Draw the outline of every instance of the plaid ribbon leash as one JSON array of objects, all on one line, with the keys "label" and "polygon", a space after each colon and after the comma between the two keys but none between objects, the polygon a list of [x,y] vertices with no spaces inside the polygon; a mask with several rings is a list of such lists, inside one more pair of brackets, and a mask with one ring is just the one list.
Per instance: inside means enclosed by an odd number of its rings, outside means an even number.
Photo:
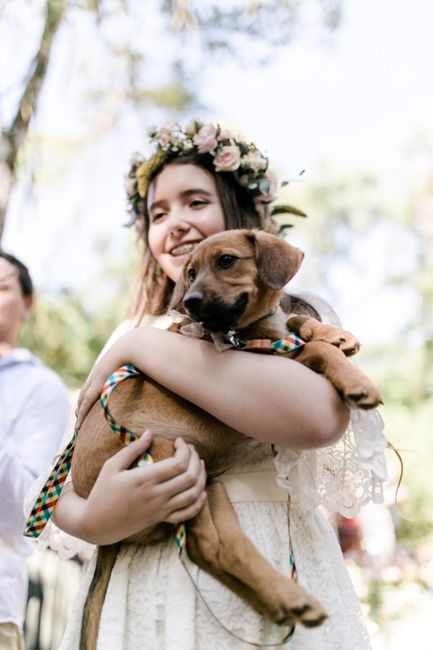
[{"label": "plaid ribbon leash", "polygon": [[[126,364],[119,369],[110,376],[105,384],[100,397],[100,403],[104,413],[105,418],[113,433],[117,434],[124,445],[128,445],[139,437],[136,433],[116,422],[108,407],[108,401],[110,396],[120,382],[130,377],[137,376],[142,374],[136,367],[131,364]],[[186,551],[186,528],[184,523],[178,523],[175,529],[175,539],[179,557],[183,558]],[[150,452],[146,451],[138,461],[138,465],[150,464],[154,462]]]},{"label": "plaid ribbon leash", "polygon": [[288,501],[288,527],[289,549],[289,562],[291,569],[291,579],[297,583],[298,578],[292,542],[292,538],[290,529],[291,513],[291,499],[289,494]]},{"label": "plaid ribbon leash", "polygon": [[288,335],[275,341],[271,341],[270,339],[255,339],[247,341],[241,339],[235,334],[229,335],[228,340],[235,348],[242,350],[262,350],[267,352],[284,353],[288,353],[301,348],[306,344],[300,337],[290,332]]},{"label": "plaid ribbon leash", "polygon": [[[36,500],[25,526],[24,535],[28,537],[38,538],[48,522],[56,505],[71,467],[73,453],[78,432],[75,428],[73,436],[63,452],[58,457],[48,478]],[[136,433],[117,423],[108,408],[108,399],[120,382],[134,376],[138,376],[142,373],[131,364],[127,364],[112,374],[108,379],[101,394],[100,403],[107,421],[113,433],[117,434],[125,446],[139,437]],[[184,523],[176,524],[176,544],[179,556],[183,557],[186,547],[186,531]],[[153,463],[153,459],[150,453],[146,451],[139,460],[140,465]]]},{"label": "plaid ribbon leash", "polygon": [[53,468],[49,476],[36,500],[25,526],[23,535],[37,539],[44,529],[50,518],[60,495],[71,466],[72,456],[78,431],[76,428],[72,438],[62,453],[58,456]]}]

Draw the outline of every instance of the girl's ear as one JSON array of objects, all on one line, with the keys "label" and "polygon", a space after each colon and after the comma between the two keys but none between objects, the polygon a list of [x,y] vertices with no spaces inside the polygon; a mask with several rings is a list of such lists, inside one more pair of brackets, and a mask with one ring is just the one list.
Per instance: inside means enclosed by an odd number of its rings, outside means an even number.
[{"label": "girl's ear", "polygon": [[264,285],[272,289],[277,290],[282,289],[297,272],[302,262],[304,255],[302,251],[275,236],[263,231],[255,230],[248,233],[247,236],[254,245],[257,267],[260,279]]},{"label": "girl's ear", "polygon": [[185,309],[183,304],[183,300],[187,288],[186,281],[186,263],[178,280],[175,285],[169,306],[169,310],[174,310],[185,314]]}]

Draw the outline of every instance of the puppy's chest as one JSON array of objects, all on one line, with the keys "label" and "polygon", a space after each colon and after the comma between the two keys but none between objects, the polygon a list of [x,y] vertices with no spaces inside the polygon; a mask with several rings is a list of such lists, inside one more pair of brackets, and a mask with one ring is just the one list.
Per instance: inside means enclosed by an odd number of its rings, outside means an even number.
[{"label": "puppy's chest", "polygon": [[269,465],[273,468],[272,455],[272,447],[270,443],[260,442],[251,438],[244,438],[239,444],[233,445],[230,449],[220,450],[216,455],[211,458],[207,468],[209,476],[215,476],[228,473],[238,473],[252,471],[261,468],[267,469]]}]

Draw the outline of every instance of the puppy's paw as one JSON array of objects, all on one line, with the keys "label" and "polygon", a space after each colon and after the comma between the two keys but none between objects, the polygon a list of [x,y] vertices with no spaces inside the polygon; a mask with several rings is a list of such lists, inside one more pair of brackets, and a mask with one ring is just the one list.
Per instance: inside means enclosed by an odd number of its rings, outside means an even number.
[{"label": "puppy's paw", "polygon": [[315,627],[320,625],[326,620],[327,615],[319,601],[309,594],[301,587],[296,583],[287,581],[285,586],[282,585],[274,591],[274,601],[268,613],[272,621],[279,625],[293,625],[296,623],[300,623],[307,627]]},{"label": "puppy's paw", "polygon": [[380,393],[372,383],[368,381],[368,382],[357,383],[356,385],[349,386],[343,391],[344,397],[350,406],[363,409],[372,409],[383,403]]}]

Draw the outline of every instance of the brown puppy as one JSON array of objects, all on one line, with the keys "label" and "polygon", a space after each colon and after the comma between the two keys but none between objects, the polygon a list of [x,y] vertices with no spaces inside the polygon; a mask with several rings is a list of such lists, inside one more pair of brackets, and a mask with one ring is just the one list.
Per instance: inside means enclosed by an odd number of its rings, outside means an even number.
[{"label": "brown puppy", "polygon": [[[209,479],[207,486],[208,500],[199,515],[187,522],[187,551],[192,560],[250,603],[254,609],[279,624],[290,624],[298,621],[308,626],[319,625],[326,617],[321,605],[297,584],[280,575],[261,555],[241,530],[235,513],[222,484],[216,477],[238,461],[258,462],[266,451],[266,445],[237,432],[148,378],[143,376],[120,384],[111,398],[110,409],[117,421],[138,433],[148,428],[157,434],[150,450],[156,462],[173,454],[173,440],[180,435],[195,446],[205,462]],[[307,316],[298,315],[288,319],[279,306],[282,288],[297,272],[303,257],[299,250],[265,232],[241,230],[218,233],[200,243],[192,253],[175,288],[172,306],[200,322],[209,333],[226,333],[234,329],[241,340],[278,339],[295,330],[308,343],[298,351],[289,355],[326,376],[347,400],[363,408],[371,408],[381,400],[378,392],[365,375],[349,363],[345,355],[356,351],[359,345],[356,339],[339,328],[325,325]],[[100,405],[95,404],[81,427],[73,459],[72,473],[75,490],[83,497],[87,496],[104,462],[123,446],[105,422]],[[95,647],[100,612],[118,545],[99,548],[97,568],[85,609],[81,648],[91,650]],[[128,538],[129,542],[152,543],[173,532],[173,526],[162,524]]]}]

